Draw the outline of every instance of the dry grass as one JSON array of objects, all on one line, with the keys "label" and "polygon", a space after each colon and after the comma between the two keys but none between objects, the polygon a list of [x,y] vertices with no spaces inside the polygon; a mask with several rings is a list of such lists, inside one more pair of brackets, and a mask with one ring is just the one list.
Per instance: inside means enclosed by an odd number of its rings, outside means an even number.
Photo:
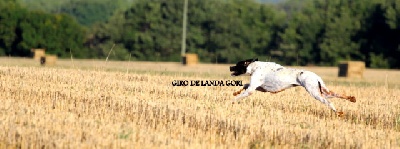
[{"label": "dry grass", "polygon": [[400,104],[399,95],[400,71],[374,70],[367,69],[364,76],[371,79],[350,80],[337,78],[337,68],[323,68],[313,67],[305,68],[321,75],[326,81],[329,88],[334,91],[356,96],[358,101],[353,103],[340,99],[330,99],[338,109],[345,112],[344,117],[338,117],[326,107],[311,97],[303,88],[297,87],[275,94],[257,92],[239,104],[232,105],[229,101],[233,98],[232,93],[240,88],[227,86],[213,87],[173,87],[170,83],[174,80],[226,80],[231,79],[247,81],[248,77],[233,78],[229,76],[228,65],[207,65],[203,64],[190,67],[185,67],[176,63],[122,62],[110,62],[87,60],[74,60],[74,66],[70,61],[60,60],[55,68],[42,67],[28,59],[0,58],[0,140],[0,148],[110,148],[268,148],[272,147],[283,148],[400,148]]}]

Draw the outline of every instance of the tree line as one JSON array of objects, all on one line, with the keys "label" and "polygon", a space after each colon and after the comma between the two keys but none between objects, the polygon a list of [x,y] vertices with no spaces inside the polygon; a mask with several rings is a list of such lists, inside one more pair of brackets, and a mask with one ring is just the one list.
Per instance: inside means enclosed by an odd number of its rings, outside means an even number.
[{"label": "tree line", "polygon": [[[251,0],[195,0],[189,1],[188,10],[187,43],[187,52],[198,54],[202,62],[217,63],[234,63],[240,60],[251,57],[257,57],[261,60],[274,61],[287,65],[310,65],[333,66],[344,60],[358,60],[365,61],[368,67],[377,68],[400,68],[400,0],[288,0],[276,3],[262,3]],[[182,33],[183,0],[62,0],[58,1],[42,0],[33,1],[25,0],[0,0],[0,47],[0,56],[28,56],[31,48],[46,48],[49,53],[56,54],[61,57],[70,57],[70,53],[76,58],[106,58],[109,52],[113,48],[110,58],[118,60],[173,61],[180,61],[180,53]],[[35,7],[35,3],[41,2],[48,5],[41,7]]]}]

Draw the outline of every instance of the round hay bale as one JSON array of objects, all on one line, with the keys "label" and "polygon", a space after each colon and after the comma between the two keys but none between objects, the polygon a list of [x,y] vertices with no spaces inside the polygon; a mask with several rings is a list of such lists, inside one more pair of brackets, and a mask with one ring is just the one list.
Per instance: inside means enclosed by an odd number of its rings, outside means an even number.
[{"label": "round hay bale", "polygon": [[186,65],[194,65],[198,64],[198,55],[196,54],[191,53],[187,53],[183,58],[183,64]]},{"label": "round hay bale", "polygon": [[353,78],[357,77],[359,78],[363,78],[363,74],[365,70],[365,62],[361,61],[343,61],[345,62],[340,62],[339,66],[339,70],[338,75],[340,77],[346,77]]}]

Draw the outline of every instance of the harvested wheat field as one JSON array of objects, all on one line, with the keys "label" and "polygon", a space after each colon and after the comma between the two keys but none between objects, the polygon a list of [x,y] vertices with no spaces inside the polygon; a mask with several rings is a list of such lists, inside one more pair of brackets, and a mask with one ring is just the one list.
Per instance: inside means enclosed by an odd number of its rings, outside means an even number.
[{"label": "harvested wheat field", "polygon": [[232,93],[241,88],[237,86],[172,86],[173,80],[242,80],[247,83],[248,77],[230,77],[228,65],[201,64],[196,66],[184,67],[177,63],[125,62],[111,62],[88,60],[58,60],[56,66],[46,67],[31,59],[0,58],[0,148],[336,148],[400,148],[400,72],[392,70],[366,70],[364,79],[351,79],[337,78],[337,68],[303,67],[319,74],[325,81],[330,90],[337,92],[355,96],[358,102],[353,103],[337,98],[330,99],[339,111],[344,111],[343,117],[338,117],[325,106],[313,98],[301,87],[292,88],[276,94],[257,92],[238,104],[231,104]]}]

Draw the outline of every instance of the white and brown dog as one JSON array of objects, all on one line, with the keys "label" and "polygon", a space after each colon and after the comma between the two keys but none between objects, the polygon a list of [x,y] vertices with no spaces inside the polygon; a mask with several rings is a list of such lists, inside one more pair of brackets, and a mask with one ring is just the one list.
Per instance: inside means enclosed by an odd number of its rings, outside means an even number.
[{"label": "white and brown dog", "polygon": [[[237,102],[246,97],[250,95],[255,91],[277,93],[289,88],[297,86],[303,86],[311,96],[320,101],[331,108],[335,112],[340,115],[344,112],[338,112],[332,103],[326,99],[334,97],[345,99],[352,102],[356,102],[355,96],[348,96],[340,95],[328,90],[323,81],[318,75],[312,72],[298,69],[286,68],[280,65],[273,62],[262,62],[257,59],[248,59],[237,63],[236,66],[231,66],[229,71],[234,72],[230,75],[235,76],[244,75],[251,75],[250,83],[245,85],[240,91],[234,92],[234,96],[238,95],[232,102]],[[241,93],[244,89],[245,91]]]}]

